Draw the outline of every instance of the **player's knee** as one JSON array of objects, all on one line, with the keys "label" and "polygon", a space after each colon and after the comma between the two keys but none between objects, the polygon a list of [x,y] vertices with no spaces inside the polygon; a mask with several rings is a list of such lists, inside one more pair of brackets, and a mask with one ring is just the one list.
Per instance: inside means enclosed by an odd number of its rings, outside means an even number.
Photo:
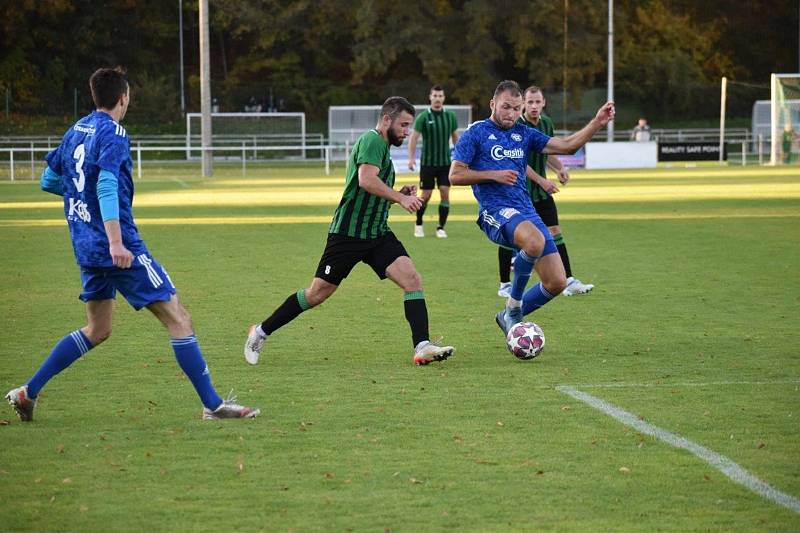
[{"label": "player's knee", "polygon": [[102,343],[106,340],[111,336],[112,330],[110,326],[87,326],[83,331],[89,339],[93,346],[96,346]]},{"label": "player's knee", "polygon": [[176,319],[176,325],[179,329],[189,331],[189,332],[193,331],[192,321],[191,316],[187,311],[183,310]]},{"label": "player's knee", "polygon": [[535,258],[541,256],[544,249],[544,241],[537,239],[530,239],[521,249],[529,256]]},{"label": "player's knee", "polygon": [[559,294],[566,288],[567,284],[566,277],[563,275],[561,275],[556,277],[542,282],[544,287],[551,295],[555,296]]},{"label": "player's knee", "polygon": [[305,289],[305,298],[309,306],[314,307],[320,305],[332,295],[335,291],[336,287],[313,287]]},{"label": "player's knee", "polygon": [[422,290],[422,277],[420,273],[415,270],[407,276],[403,283],[403,287],[404,291],[408,292],[413,291],[418,291]]}]

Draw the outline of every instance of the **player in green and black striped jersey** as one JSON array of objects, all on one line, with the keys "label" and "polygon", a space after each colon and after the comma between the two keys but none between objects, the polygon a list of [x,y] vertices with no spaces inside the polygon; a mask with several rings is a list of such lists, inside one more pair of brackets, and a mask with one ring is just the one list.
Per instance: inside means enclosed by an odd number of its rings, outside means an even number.
[{"label": "player in green and black striped jersey", "polygon": [[[556,172],[560,183],[565,186],[571,178],[561,162],[556,156],[531,152],[528,159],[528,188],[534,207],[552,235],[562,260],[567,278],[567,286],[561,294],[567,295],[586,294],[595,287],[591,284],[584,284],[573,276],[569,258],[559,224],[557,208],[552,195],[559,190],[556,184],[546,178],[547,166]],[[555,134],[552,119],[543,113],[546,102],[541,89],[536,86],[531,86],[524,92],[524,111],[518,122],[534,128],[551,137]],[[498,254],[500,277],[500,287],[497,294],[506,298],[510,289],[510,270],[513,251],[499,246]]]},{"label": "player in green and black striped jersey", "polygon": [[410,213],[416,212],[422,204],[414,185],[406,185],[398,191],[394,191],[395,173],[390,154],[390,145],[401,146],[408,133],[414,117],[415,109],[404,97],[390,97],[383,105],[375,128],[362,134],[353,147],[347,166],[344,192],[329,228],[326,246],[310,286],[293,293],[262,324],[251,326],[244,350],[246,360],[253,365],[257,363],[266,337],[295,318],[303,312],[322,303],[331,296],[357,263],[367,263],[381,279],[389,278],[404,290],[405,316],[411,328],[414,350],[413,363],[419,365],[444,360],[454,352],[453,346],[437,346],[429,341],[428,313],[422,289],[421,278],[403,245],[389,228],[387,222],[390,204],[397,203]]},{"label": "player in green and black striped jersey", "polygon": [[444,109],[445,94],[441,85],[435,85],[430,90],[429,99],[431,104],[430,108],[421,113],[414,122],[414,130],[409,140],[408,168],[413,171],[416,165],[416,147],[419,136],[423,137],[420,172],[420,183],[423,205],[417,212],[415,231],[415,237],[424,237],[423,216],[435,185],[438,187],[440,193],[439,218],[436,234],[440,239],[448,237],[444,229],[449,212],[449,169],[451,162],[450,140],[455,144],[458,138],[456,115],[451,111]]}]

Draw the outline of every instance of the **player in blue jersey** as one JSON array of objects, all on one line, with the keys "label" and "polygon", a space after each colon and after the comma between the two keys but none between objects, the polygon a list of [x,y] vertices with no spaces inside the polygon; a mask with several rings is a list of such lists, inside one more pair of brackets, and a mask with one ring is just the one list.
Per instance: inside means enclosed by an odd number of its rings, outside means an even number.
[{"label": "player in blue jersey", "polygon": [[[512,324],[522,321],[524,316],[543,306],[563,291],[566,285],[565,271],[555,244],[547,228],[533,207],[526,183],[527,164],[529,152],[534,151],[546,154],[570,154],[575,152],[615,116],[614,102],[608,102],[601,107],[592,121],[579,131],[562,138],[548,136],[533,128],[517,123],[523,104],[522,92],[517,82],[506,80],[498,85],[490,102],[491,118],[473,123],[460,138],[455,148],[450,173],[450,180],[452,185],[471,185],[479,206],[479,217],[477,223],[491,241],[499,245],[518,250],[514,266],[514,278],[506,307],[496,315],[496,321],[505,334]],[[526,287],[534,267],[541,281],[526,291]]]},{"label": "player in blue jersey", "polygon": [[97,110],[79,121],[65,133],[60,146],[46,156],[47,164],[41,178],[41,189],[63,197],[65,213],[76,259],[81,271],[82,291],[79,298],[86,303],[87,325],[66,335],[56,344],[43,364],[27,383],[11,391],[5,396],[22,421],[31,421],[39,392],[50,379],[110,336],[115,295],[118,290],[136,310],[146,307],[167,327],[178,363],[193,384],[204,406],[202,419],[251,418],[259,414],[260,410],[236,404],[234,399],[223,400],[213,388],[209,372],[194,334],[190,315],[179,302],[175,288],[166,271],[151,255],[138,233],[131,210],[134,190],[131,171],[130,140],[120,122],[125,116],[130,100],[129,84],[119,69],[99,69],[90,77],[90,87]]}]

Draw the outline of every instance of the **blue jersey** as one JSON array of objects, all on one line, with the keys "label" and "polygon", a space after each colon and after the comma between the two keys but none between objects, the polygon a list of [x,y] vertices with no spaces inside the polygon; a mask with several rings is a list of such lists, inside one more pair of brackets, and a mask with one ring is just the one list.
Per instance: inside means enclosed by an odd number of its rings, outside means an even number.
[{"label": "blue jersey", "polygon": [[503,129],[489,118],[472,124],[459,139],[455,147],[452,159],[464,163],[472,170],[480,171],[493,170],[515,170],[518,174],[517,182],[513,186],[492,182],[485,182],[472,185],[473,194],[480,204],[480,208],[492,211],[510,207],[516,208],[522,211],[533,209],[527,186],[526,167],[530,151],[541,152],[551,138],[537,130],[518,123],[508,129]]},{"label": "blue jersey", "polygon": [[69,226],[72,243],[77,263],[85,267],[114,267],[97,196],[97,184],[100,171],[105,170],[115,175],[118,183],[119,221],[124,246],[135,256],[148,252],[138,233],[131,211],[134,189],[132,178],[132,163],[130,155],[130,141],[124,128],[118,124],[105,112],[95,111],[77,122],[64,136],[60,145],[46,156],[48,167],[61,176],[64,204],[64,212]]}]

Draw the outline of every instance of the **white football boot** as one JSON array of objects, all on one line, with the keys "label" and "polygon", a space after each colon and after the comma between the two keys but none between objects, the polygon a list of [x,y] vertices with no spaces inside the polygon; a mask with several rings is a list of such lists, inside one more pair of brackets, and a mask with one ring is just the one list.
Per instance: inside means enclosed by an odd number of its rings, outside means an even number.
[{"label": "white football boot", "polygon": [[562,295],[567,296],[585,294],[593,290],[594,286],[593,284],[585,284],[576,278],[570,276],[567,280],[567,287],[562,291]]},{"label": "white football boot", "polygon": [[435,361],[443,361],[452,355],[455,350],[454,346],[440,346],[433,342],[427,341],[423,341],[416,347],[412,362],[416,365],[426,365]]},{"label": "white football boot", "polygon": [[510,297],[510,293],[512,285],[512,282],[500,282],[499,289],[498,287],[497,295],[501,297],[506,298]]},{"label": "white football boot", "polygon": [[244,355],[247,362],[252,365],[257,365],[263,345],[266,339],[258,330],[257,325],[252,325],[249,330],[247,339],[244,348]]}]

